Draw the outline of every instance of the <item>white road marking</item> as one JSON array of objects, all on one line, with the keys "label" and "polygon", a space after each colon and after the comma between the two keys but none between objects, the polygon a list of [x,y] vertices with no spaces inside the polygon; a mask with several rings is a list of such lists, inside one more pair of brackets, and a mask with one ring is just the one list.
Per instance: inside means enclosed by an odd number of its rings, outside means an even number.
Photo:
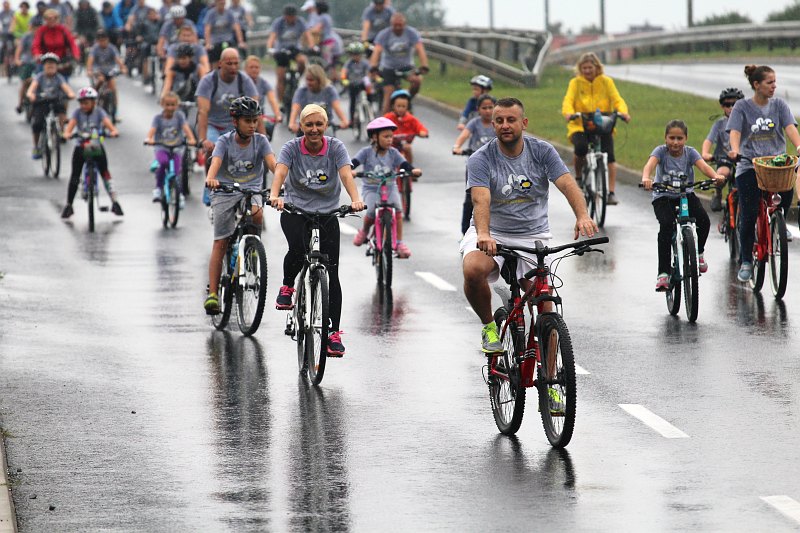
[{"label": "white road marking", "polygon": [[618,404],[621,408],[666,438],[689,438],[689,436],[668,422],[641,405],[635,404]]},{"label": "white road marking", "polygon": [[579,375],[589,375],[590,373],[589,371],[577,364],[575,364],[576,374]]},{"label": "white road marking", "polygon": [[438,276],[432,273],[428,272],[415,272],[415,274],[424,280],[438,289],[444,291],[456,291],[456,287],[452,285]]},{"label": "white road marking", "polygon": [[760,498],[762,500],[776,509],[788,518],[800,524],[800,503],[799,503],[790,497],[785,495],[775,495],[773,496],[764,496]]},{"label": "white road marking", "polygon": [[358,230],[347,224],[342,223],[344,224],[340,224],[340,233],[347,235],[356,235]]}]

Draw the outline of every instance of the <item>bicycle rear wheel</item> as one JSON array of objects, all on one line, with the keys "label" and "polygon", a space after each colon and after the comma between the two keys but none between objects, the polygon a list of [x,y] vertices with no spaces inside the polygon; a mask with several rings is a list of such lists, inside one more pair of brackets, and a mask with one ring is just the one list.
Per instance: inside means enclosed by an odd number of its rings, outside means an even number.
[{"label": "bicycle rear wheel", "polygon": [[730,193],[727,203],[727,207],[724,213],[725,218],[724,222],[730,258],[735,260],[739,258],[738,214],[738,199],[735,194]]},{"label": "bicycle rear wheel", "polygon": [[[489,370],[487,378],[492,412],[498,430],[505,435],[511,435],[516,433],[521,425],[524,413],[526,389],[522,386],[519,368],[514,358],[523,355],[524,335],[518,331],[516,323],[509,323],[501,338],[504,348],[504,353],[490,354],[488,365]],[[508,311],[503,306],[494,312],[494,319],[499,331],[503,331],[508,318]]]},{"label": "bicycle rear wheel", "polygon": [[770,229],[766,225],[764,218],[760,213],[756,223],[755,241],[753,247],[753,259],[752,257],[753,270],[750,282],[750,286],[754,292],[759,292],[763,287],[766,275],[768,254],[760,251],[762,248],[766,248],[767,233]]},{"label": "bicycle rear wheel", "polygon": [[574,357],[570,336],[566,325],[561,316],[554,313],[541,315],[539,335],[541,358],[541,364],[538,368],[537,385],[539,396],[539,404],[544,431],[551,445],[558,448],[563,448],[569,443],[573,435],[576,413],[577,388]]},{"label": "bicycle rear wheel", "polygon": [[295,298],[295,303],[293,311],[294,330],[297,350],[298,365],[300,373],[306,372],[308,366],[308,362],[305,345],[306,337],[305,314],[308,304],[304,288],[304,279],[305,271],[297,278]]},{"label": "bicycle rear wheel", "polygon": [[241,258],[244,262],[244,279],[239,281],[237,288],[238,322],[242,334],[250,336],[256,332],[261,322],[266,298],[267,278],[267,266],[266,253],[262,242],[255,238],[249,238],[245,240],[244,254]]},{"label": "bicycle rear wheel", "polygon": [[182,156],[181,175],[181,192],[187,197],[190,193],[190,174],[192,162],[191,151],[188,147],[184,151]]},{"label": "bicycle rear wheel", "polygon": [[598,157],[598,162],[595,174],[594,195],[595,206],[594,219],[599,227],[603,227],[605,222],[608,194],[607,186],[606,169],[602,162],[601,157]]},{"label": "bicycle rear wheel", "polygon": [[225,329],[229,321],[232,307],[233,296],[231,276],[228,267],[230,259],[228,250],[222,260],[222,269],[219,282],[218,292],[218,296],[220,308],[220,312],[216,315],[212,315],[212,322],[215,328],[220,331]]},{"label": "bicycle rear wheel", "polygon": [[678,260],[677,247],[674,238],[671,247],[672,263],[671,270],[669,274],[669,288],[665,294],[667,307],[669,312],[672,316],[676,316],[680,310],[681,300],[680,290],[681,292],[680,267]]},{"label": "bicycle rear wheel", "polygon": [[689,228],[683,228],[683,281],[684,297],[687,317],[690,322],[695,322],[698,315],[699,300],[698,267],[697,256],[694,236],[692,232]]},{"label": "bicycle rear wheel", "polygon": [[168,196],[167,215],[169,225],[171,228],[175,228],[178,222],[180,211],[180,196],[177,185],[177,177],[173,176],[169,178],[167,187],[169,192]]},{"label": "bicycle rear wheel", "polygon": [[327,272],[322,268],[318,268],[311,273],[311,293],[309,297],[311,308],[311,323],[307,325],[306,350],[308,361],[308,374],[310,381],[317,386],[323,379],[327,356],[327,348],[329,317],[329,304]]},{"label": "bicycle rear wheel", "polygon": [[49,133],[50,137],[50,174],[54,179],[59,177],[61,162],[60,153],[61,137],[58,126],[55,123],[51,124],[51,129]]},{"label": "bicycle rear wheel", "polygon": [[787,286],[788,268],[788,252],[787,229],[783,213],[778,209],[771,218],[770,226],[771,232],[772,251],[769,255],[769,264],[770,280],[773,294],[776,299],[782,299],[785,294]]}]

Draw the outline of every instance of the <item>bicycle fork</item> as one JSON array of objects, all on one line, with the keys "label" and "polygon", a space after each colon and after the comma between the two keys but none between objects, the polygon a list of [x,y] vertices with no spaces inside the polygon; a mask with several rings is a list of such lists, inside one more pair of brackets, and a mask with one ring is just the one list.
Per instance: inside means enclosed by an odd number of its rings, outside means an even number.
[{"label": "bicycle fork", "polygon": [[395,209],[390,207],[382,207],[377,210],[374,225],[376,245],[378,253],[382,252],[384,236],[383,235],[383,227],[380,221],[383,217],[384,213],[388,213],[391,218],[391,242],[392,250],[395,250],[397,245],[397,225]]}]

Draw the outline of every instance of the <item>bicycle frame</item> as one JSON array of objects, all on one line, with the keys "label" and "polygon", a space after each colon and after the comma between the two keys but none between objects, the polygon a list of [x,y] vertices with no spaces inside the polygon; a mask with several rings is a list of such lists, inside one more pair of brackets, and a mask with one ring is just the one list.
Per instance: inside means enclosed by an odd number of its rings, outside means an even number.
[{"label": "bicycle frame", "polygon": [[383,228],[380,221],[385,213],[389,213],[391,220],[391,234],[392,250],[395,250],[397,246],[397,231],[396,210],[389,202],[389,197],[388,186],[384,180],[380,186],[380,201],[375,210],[373,229],[374,241],[370,246],[374,246],[378,253],[382,252],[384,239]]}]

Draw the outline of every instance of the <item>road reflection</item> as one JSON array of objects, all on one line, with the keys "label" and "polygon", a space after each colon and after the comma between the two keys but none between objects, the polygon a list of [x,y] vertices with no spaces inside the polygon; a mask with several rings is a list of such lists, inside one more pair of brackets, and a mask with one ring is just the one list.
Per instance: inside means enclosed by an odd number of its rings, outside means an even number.
[{"label": "road reflection", "polygon": [[726,313],[729,318],[735,321],[736,325],[758,335],[776,336],[782,338],[789,338],[791,334],[791,326],[785,303],[781,300],[776,300],[772,295],[769,280],[765,280],[764,286],[760,292],[754,292],[748,285],[740,283],[736,278],[736,269],[730,268],[728,275],[728,281],[726,294]]},{"label": "road reflection", "polygon": [[376,286],[373,292],[370,305],[362,307],[364,314],[361,318],[361,324],[367,325],[366,331],[371,335],[382,337],[393,337],[402,329],[408,310],[408,299],[404,294],[386,296],[385,293]]},{"label": "road reflection", "polygon": [[215,498],[231,506],[220,520],[232,526],[255,526],[267,524],[271,493],[265,480],[269,479],[269,462],[271,418],[268,379],[264,362],[263,350],[257,339],[215,331],[209,337],[207,343],[208,359],[211,377],[217,480],[218,491],[213,494]]},{"label": "road reflection", "polygon": [[566,449],[549,448],[544,454],[539,448],[533,456],[526,454],[520,441],[516,436],[497,435],[491,445],[490,456],[493,463],[492,468],[504,482],[502,490],[510,492],[509,497],[515,499],[528,492],[534,495],[543,494],[549,498],[561,496],[575,497],[576,474],[570,454]]},{"label": "road reflection", "polygon": [[96,215],[96,221],[95,232],[91,233],[88,230],[88,223],[85,218],[76,224],[72,219],[65,222],[65,226],[70,229],[72,234],[76,241],[76,247],[87,260],[100,266],[105,266],[109,260],[109,244],[112,237],[118,224],[122,223],[122,220],[117,219],[102,223],[98,220],[100,217]]},{"label": "road reflection", "polygon": [[300,431],[294,433],[290,442],[289,463],[290,473],[289,504],[292,514],[289,520],[292,531],[347,531],[351,528],[350,493],[346,462],[347,446],[343,416],[345,406],[340,391],[311,386],[302,375],[298,380],[298,399],[297,418]]}]

